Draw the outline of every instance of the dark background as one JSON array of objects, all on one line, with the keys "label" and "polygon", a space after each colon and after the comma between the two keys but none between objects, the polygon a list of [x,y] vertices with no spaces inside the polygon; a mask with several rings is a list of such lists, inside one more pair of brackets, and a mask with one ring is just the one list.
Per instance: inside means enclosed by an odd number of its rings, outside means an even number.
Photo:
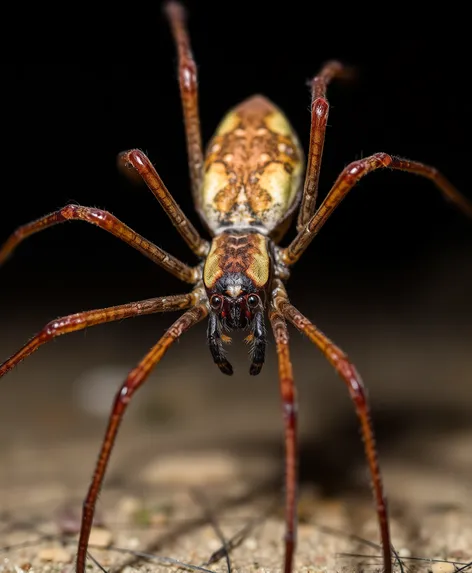
[{"label": "dark background", "polygon": [[[358,68],[358,79],[350,84],[336,82],[328,89],[331,107],[321,180],[322,197],[344,166],[355,159],[381,150],[437,166],[470,199],[470,119],[466,41],[460,29],[460,14],[433,10],[420,16],[403,11],[347,7],[296,2],[285,4],[188,2],[192,42],[199,69],[203,137],[206,143],[227,109],[254,93],[264,93],[286,112],[307,151],[310,121],[308,81],[327,59],[337,58]],[[190,262],[194,260],[149,192],[132,186],[117,171],[115,161],[118,152],[137,146],[147,152],[170,190],[195,223],[190,198],[183,127],[176,75],[176,54],[158,2],[151,9],[132,7],[107,13],[75,8],[63,14],[27,13],[21,22],[12,18],[15,39],[4,77],[4,141],[3,190],[0,211],[0,236],[3,241],[15,227],[71,202],[105,208],[171,253]],[[348,281],[349,290],[339,292],[339,298],[397,298],[423,280],[424,269],[440,258],[471,254],[472,229],[468,222],[444,201],[430,182],[404,173],[381,172],[369,176],[350,195],[314,243],[294,273],[291,288],[301,298],[334,289]],[[98,291],[122,291],[121,300],[177,291],[183,287],[134,251],[103,232],[78,222],[40,234],[23,245],[2,273],[2,301],[12,301],[20,291],[31,301],[32,288],[43,300],[80,297],[101,303]]]},{"label": "dark background", "polygon": [[[3,67],[3,181],[0,205],[0,240],[4,241],[16,227],[71,202],[105,208],[143,235],[189,263],[196,262],[149,191],[122,178],[115,165],[118,152],[138,146],[147,153],[178,202],[201,229],[191,205],[174,45],[158,2],[153,6],[132,5],[102,13],[96,7],[70,6],[62,12],[25,9],[23,14],[4,14],[13,37]],[[443,7],[416,14],[406,8],[293,2],[282,4],[188,2],[192,43],[199,70],[202,127],[205,143],[227,110],[253,93],[264,93],[286,112],[307,151],[310,121],[308,81],[327,59],[336,58],[358,68],[358,79],[350,83],[334,82],[328,91],[331,107],[320,186],[322,198],[345,164],[379,150],[436,165],[470,200],[470,105],[468,44],[460,13]],[[369,175],[346,199],[295,268],[288,287],[294,302],[355,357],[371,386],[386,389],[385,402],[416,387],[420,403],[426,393],[465,404],[470,396],[470,371],[457,364],[456,348],[467,349],[472,341],[472,224],[444,200],[431,182],[409,174],[385,171]],[[0,340],[3,357],[8,355],[49,320],[71,312],[184,291],[186,287],[112,236],[84,223],[75,222],[56,227],[25,241],[0,273]],[[9,388],[12,403],[18,404],[18,389],[37,400],[44,391],[66,396],[68,380],[91,366],[120,360],[130,368],[169,324],[170,317],[148,317],[58,341],[24,364]],[[234,381],[222,380],[206,353],[203,325],[184,342],[168,364],[188,364],[190,386],[195,371],[211,372],[223,401],[230,390],[246,401],[247,368],[242,347]],[[277,393],[262,384],[266,376],[274,386],[275,358],[269,346],[269,364],[261,377],[260,394],[277,402]],[[307,347],[294,335],[294,362],[299,359],[301,384],[309,366]],[[402,365],[401,380],[389,381],[396,366]],[[326,367],[327,384],[341,394]]]}]

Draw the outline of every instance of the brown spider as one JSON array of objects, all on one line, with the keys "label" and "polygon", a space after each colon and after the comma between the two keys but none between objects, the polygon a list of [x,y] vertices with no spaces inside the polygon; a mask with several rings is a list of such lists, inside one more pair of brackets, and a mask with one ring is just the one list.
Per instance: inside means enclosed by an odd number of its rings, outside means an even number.
[{"label": "brown spider", "polygon": [[[67,220],[82,220],[104,229],[135,248],[173,275],[192,286],[191,293],[156,298],[67,316],[50,322],[20,350],[0,366],[0,378],[43,344],[58,336],[99,324],[151,313],[185,310],[129,375],[117,393],[91,483],[84,503],[76,567],[78,573],[84,573],[88,543],[97,500],[121,420],[133,395],[173,343],[187,330],[208,316],[208,341],[213,360],[224,374],[232,375],[233,371],[222,346],[230,340],[223,330],[247,329],[251,360],[250,375],[259,375],[264,362],[266,339],[264,316],[267,311],[276,342],[285,430],[286,508],[285,573],[292,573],[296,528],[297,445],[296,436],[297,410],[286,320],[291,323],[319,348],[346,384],[358,415],[373,488],[383,550],[384,571],[390,573],[392,569],[389,523],[367,400],[361,378],[346,355],[290,303],[284,284],[289,277],[289,269],[296,263],[336,208],[357,182],[371,171],[386,167],[422,175],[433,181],[445,197],[472,217],[472,205],[436,169],[420,163],[379,153],[351,163],[341,173],[319,208],[315,209],[320,168],[329,107],[325,92],[331,80],[347,73],[342,64],[331,60],[312,81],[311,130],[306,174],[303,182],[303,151],[291,126],[280,110],[264,97],[256,96],[248,99],[229,112],[220,124],[204,157],[199,122],[196,66],[191,51],[183,7],[178,2],[169,2],[166,9],[178,51],[180,89],[183,107],[193,199],[198,213],[212,237],[211,243],[203,239],[172,197],[144,152],[135,149],[121,155],[122,164],[134,169],[142,177],[190,248],[202,260],[196,267],[190,267],[140,236],[108,212],[93,208],[71,205],[17,229],[0,250],[1,265],[21,241],[32,234]],[[277,246],[298,209],[297,235],[287,247]]]}]

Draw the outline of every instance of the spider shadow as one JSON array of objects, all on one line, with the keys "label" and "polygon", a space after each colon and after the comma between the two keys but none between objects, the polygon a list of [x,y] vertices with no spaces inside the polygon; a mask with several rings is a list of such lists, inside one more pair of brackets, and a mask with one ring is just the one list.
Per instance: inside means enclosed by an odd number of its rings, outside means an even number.
[{"label": "spider shadow", "polygon": [[[461,432],[472,432],[472,418],[469,413],[454,407],[437,404],[421,408],[410,406],[403,406],[398,409],[378,410],[373,407],[372,416],[377,448],[380,453],[380,466],[383,460],[412,462],[431,471],[443,469],[444,463],[440,457],[431,455],[431,450],[420,445],[433,443],[439,438],[452,437]],[[356,416],[349,416],[349,420],[338,420],[327,427],[315,437],[303,440],[300,445],[300,455],[299,478],[301,485],[307,484],[316,485],[325,497],[343,497],[350,494],[370,496],[370,489],[352,479],[353,472],[359,469],[367,468],[359,426]],[[420,436],[412,446],[412,436]],[[283,455],[279,446],[278,451]]]},{"label": "spider shadow", "polygon": [[[472,436],[472,417],[465,409],[438,403],[421,407],[407,406],[385,410],[373,409],[372,416],[381,469],[383,463],[408,465],[431,475],[444,472],[444,457],[435,454],[435,445],[439,439],[444,443],[453,443],[454,439],[461,434]],[[344,416],[331,422],[311,437],[307,436],[299,443],[299,484],[301,490],[306,486],[313,488],[325,499],[371,501],[372,497],[368,472],[359,425],[355,416]],[[234,444],[234,450],[243,456],[269,455],[279,462],[277,474],[267,486],[280,495],[280,507],[283,507],[284,467],[284,452],[282,440],[260,442],[256,440],[250,443]],[[408,513],[408,499],[389,499],[391,515]],[[448,467],[448,474],[466,480],[468,467]],[[449,504],[444,505],[432,498],[430,506],[432,510],[439,511],[450,509]],[[352,478],[364,474],[364,479]],[[414,516],[409,516],[410,521],[414,521]],[[418,436],[413,442],[412,436]]]}]

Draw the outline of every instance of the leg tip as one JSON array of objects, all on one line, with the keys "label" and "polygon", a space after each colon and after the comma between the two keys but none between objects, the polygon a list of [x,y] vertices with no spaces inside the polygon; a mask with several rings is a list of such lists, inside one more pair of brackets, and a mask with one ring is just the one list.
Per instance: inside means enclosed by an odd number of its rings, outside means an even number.
[{"label": "leg tip", "polygon": [[225,361],[217,364],[221,372],[229,376],[233,375],[233,369],[231,364],[227,361]]},{"label": "leg tip", "polygon": [[261,372],[263,365],[263,363],[252,363],[250,367],[250,368],[249,372],[251,376],[255,376],[259,374]]}]

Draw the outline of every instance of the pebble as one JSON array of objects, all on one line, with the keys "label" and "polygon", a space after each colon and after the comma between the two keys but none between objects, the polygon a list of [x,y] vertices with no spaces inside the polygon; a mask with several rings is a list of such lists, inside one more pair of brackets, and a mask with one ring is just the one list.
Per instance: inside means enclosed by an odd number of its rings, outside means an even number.
[{"label": "pebble", "polygon": [[250,537],[246,539],[244,543],[245,547],[250,551],[253,551],[257,549],[258,545],[258,544],[255,538]]},{"label": "pebble", "polygon": [[103,528],[93,527],[91,531],[89,541],[90,545],[99,546],[97,547],[106,548],[111,544],[112,540],[112,533],[108,530]]},{"label": "pebble", "polygon": [[66,549],[57,545],[52,547],[46,547],[40,550],[38,554],[38,558],[43,562],[64,563],[69,563],[72,558],[72,554]]},{"label": "pebble", "polygon": [[139,511],[142,507],[142,502],[138,498],[131,496],[125,496],[119,501],[117,505],[117,509],[118,513],[128,518],[132,516]]},{"label": "pebble", "polygon": [[431,568],[432,572],[433,573],[452,573],[455,571],[455,567],[453,563],[437,562],[438,563],[433,563]]}]

